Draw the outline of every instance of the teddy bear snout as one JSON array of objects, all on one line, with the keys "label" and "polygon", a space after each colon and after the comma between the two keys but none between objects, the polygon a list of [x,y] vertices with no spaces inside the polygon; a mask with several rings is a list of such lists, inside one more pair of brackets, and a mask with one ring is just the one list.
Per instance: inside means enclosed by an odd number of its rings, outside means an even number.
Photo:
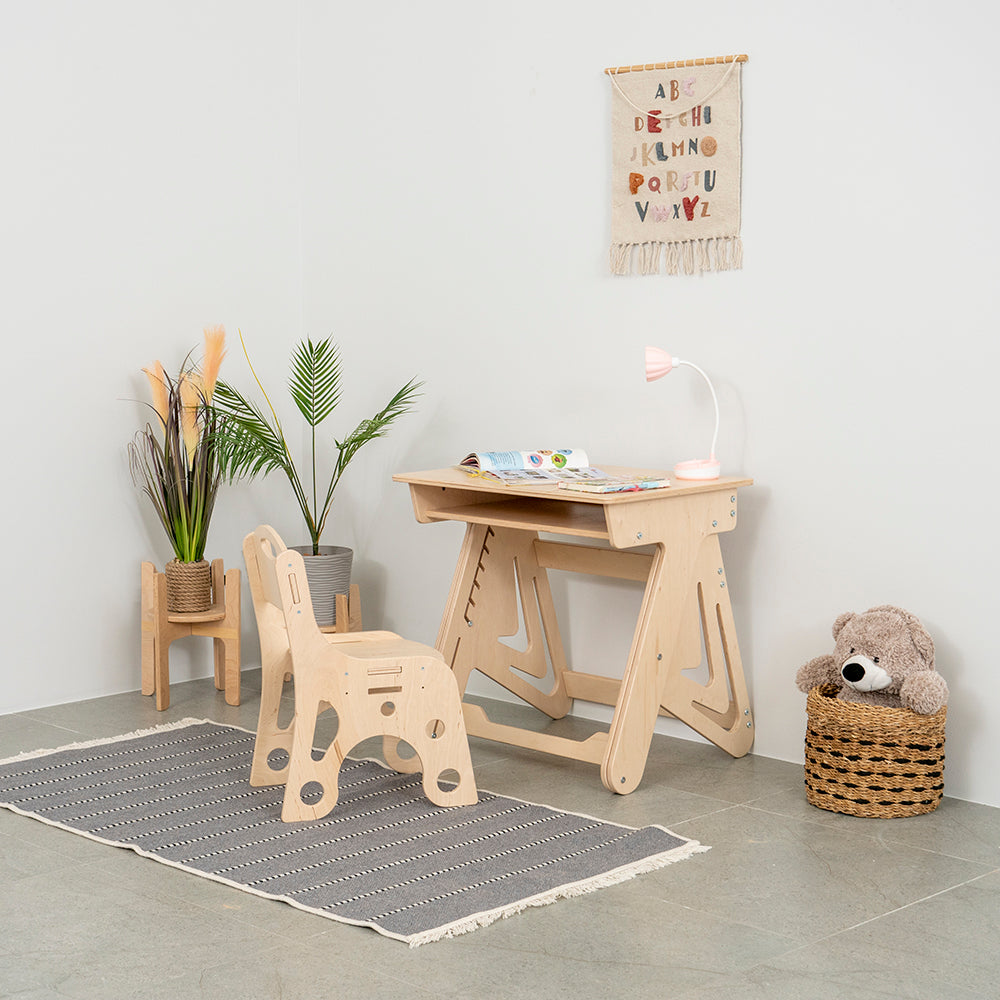
[{"label": "teddy bear snout", "polygon": [[888,687],[892,682],[891,676],[870,658],[863,655],[856,655],[845,661],[841,668],[841,674],[845,682],[858,691],[877,691]]}]

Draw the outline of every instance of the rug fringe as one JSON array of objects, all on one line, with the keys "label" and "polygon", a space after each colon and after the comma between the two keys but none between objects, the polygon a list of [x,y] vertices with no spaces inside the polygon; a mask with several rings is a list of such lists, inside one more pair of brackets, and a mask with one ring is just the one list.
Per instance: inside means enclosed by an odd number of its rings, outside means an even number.
[{"label": "rug fringe", "polygon": [[[674,849],[586,880],[561,886],[502,908],[472,915],[459,921],[406,938],[411,949],[426,944],[456,937],[488,926],[495,922],[518,914],[529,908],[545,906],[562,899],[579,896],[628,881],[638,876],[686,859],[696,854],[708,852],[711,848],[696,841],[690,841]],[[661,826],[655,826],[675,837],[679,836]]]},{"label": "rug fringe", "polygon": [[178,721],[136,730],[122,735],[111,737],[103,737],[62,745],[55,747],[23,752],[8,758],[0,759],[0,765],[15,763],[61,751],[70,750],[86,749],[115,743],[151,735],[161,732],[188,727],[195,724],[211,723],[211,720],[189,717]]}]

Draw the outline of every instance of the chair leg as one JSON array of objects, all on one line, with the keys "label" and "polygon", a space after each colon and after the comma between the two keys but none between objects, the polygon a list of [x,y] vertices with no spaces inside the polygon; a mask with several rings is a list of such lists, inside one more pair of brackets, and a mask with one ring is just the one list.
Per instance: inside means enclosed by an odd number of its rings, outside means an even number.
[{"label": "chair leg", "polygon": [[[321,696],[319,692],[297,689],[291,754],[281,816],[282,821],[289,822],[320,819],[336,806],[339,795],[339,771],[343,758],[338,740],[334,740],[322,758],[318,761],[313,759],[313,744]],[[319,799],[310,803],[303,801],[302,792],[309,783],[319,786]]]},{"label": "chair leg", "polygon": [[[408,708],[401,732],[402,737],[415,748],[422,764],[422,785],[427,798],[436,805],[449,807],[476,804],[478,796],[457,682],[454,674],[443,661],[430,660],[423,663],[424,682],[420,689],[422,697]],[[443,787],[438,782],[453,783],[453,787]]]},{"label": "chair leg", "polygon": [[[276,666],[270,659],[265,657],[265,665],[262,670],[261,700],[256,738],[252,757],[250,785],[259,787],[285,783],[288,776],[294,729],[294,721],[282,729],[279,723],[279,712],[289,658],[287,654]],[[276,750],[284,750],[290,759],[281,768],[273,768],[269,762],[270,754]]]}]

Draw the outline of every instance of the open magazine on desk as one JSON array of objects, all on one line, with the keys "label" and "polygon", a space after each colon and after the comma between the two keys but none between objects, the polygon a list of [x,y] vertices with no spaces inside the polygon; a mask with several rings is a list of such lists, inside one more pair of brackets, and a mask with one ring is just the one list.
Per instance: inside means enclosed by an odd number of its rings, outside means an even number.
[{"label": "open magazine on desk", "polygon": [[511,485],[550,485],[562,490],[590,493],[615,493],[667,488],[671,484],[668,478],[641,476],[611,476],[589,464],[586,453],[581,449],[563,449],[559,450],[484,452],[472,452],[457,466],[468,474]]},{"label": "open magazine on desk", "polygon": [[466,456],[457,467],[468,474],[511,485],[550,485],[554,487],[562,483],[582,482],[606,478],[604,472],[590,466],[585,452],[581,449],[567,449],[554,450],[474,452]]}]

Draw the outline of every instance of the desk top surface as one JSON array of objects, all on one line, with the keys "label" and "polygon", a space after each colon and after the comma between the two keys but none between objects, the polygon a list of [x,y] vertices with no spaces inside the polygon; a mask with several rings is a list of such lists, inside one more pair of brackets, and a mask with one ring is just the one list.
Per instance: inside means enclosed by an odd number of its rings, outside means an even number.
[{"label": "desk top surface", "polygon": [[708,481],[680,481],[663,470],[606,465],[602,463],[597,467],[611,476],[637,476],[670,477],[671,485],[663,489],[599,494],[561,489],[554,483],[550,485],[509,485],[453,467],[393,475],[393,480],[416,486],[429,486],[490,493],[498,496],[543,498],[570,502],[595,503],[603,505],[625,503],[699,493],[730,490],[752,485],[753,479],[741,477],[723,477]]}]

